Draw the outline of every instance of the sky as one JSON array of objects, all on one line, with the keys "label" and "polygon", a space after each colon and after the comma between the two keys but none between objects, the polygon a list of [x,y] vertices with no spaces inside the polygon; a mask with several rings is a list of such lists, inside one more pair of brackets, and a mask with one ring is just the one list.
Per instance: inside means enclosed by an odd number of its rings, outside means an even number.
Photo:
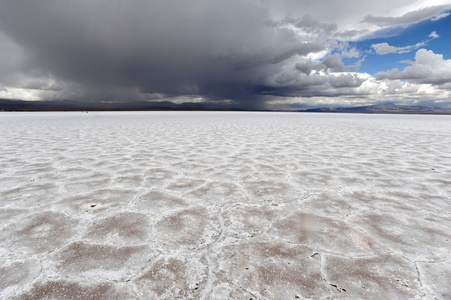
[{"label": "sky", "polygon": [[88,102],[169,101],[176,103],[190,102],[222,105],[241,108],[257,109],[371,105],[385,103],[451,108],[451,0],[391,0],[377,1],[355,0],[227,0],[136,0],[132,1],[106,0],[43,0],[37,1],[15,0],[0,0],[0,98],[24,100],[72,100]]}]

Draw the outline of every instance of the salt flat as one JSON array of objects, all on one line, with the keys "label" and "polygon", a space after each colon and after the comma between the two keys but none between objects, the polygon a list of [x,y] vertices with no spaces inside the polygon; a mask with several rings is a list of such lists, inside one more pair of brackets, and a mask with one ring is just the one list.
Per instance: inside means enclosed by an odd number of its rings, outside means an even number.
[{"label": "salt flat", "polygon": [[0,298],[25,299],[324,299],[451,299],[451,116],[368,115],[232,112],[163,112],[69,113],[0,113]]}]

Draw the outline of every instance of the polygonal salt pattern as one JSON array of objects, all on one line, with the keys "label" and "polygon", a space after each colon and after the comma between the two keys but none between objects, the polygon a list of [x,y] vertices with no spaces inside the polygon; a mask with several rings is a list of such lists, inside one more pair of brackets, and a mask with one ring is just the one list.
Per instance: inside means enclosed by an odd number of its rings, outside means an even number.
[{"label": "polygonal salt pattern", "polygon": [[225,112],[92,112],[88,113],[0,113],[0,299],[450,299],[451,235],[451,116],[431,116]]}]

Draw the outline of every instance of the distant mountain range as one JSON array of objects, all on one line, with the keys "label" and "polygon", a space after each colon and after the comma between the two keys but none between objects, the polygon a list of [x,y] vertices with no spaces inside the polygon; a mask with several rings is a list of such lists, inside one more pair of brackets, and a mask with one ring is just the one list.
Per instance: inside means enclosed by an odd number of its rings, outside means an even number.
[{"label": "distant mountain range", "polygon": [[451,114],[451,110],[447,109],[434,107],[435,108],[425,106],[415,105],[408,106],[408,105],[382,104],[374,105],[354,107],[323,108],[319,108],[300,110],[296,111],[309,112],[319,112],[342,113],[373,113],[394,114],[392,113],[401,114]]},{"label": "distant mountain range", "polygon": [[[168,101],[164,102],[144,102],[104,103],[88,102],[66,101],[29,101],[0,99],[0,111],[144,111],[167,110],[219,110],[244,111],[253,109],[245,109],[231,108],[230,106],[213,103],[186,103],[176,104]],[[337,113],[375,113],[398,114],[451,114],[451,109],[435,108],[415,105],[409,106],[390,104],[373,105],[354,107],[342,107],[334,108],[332,107],[295,110],[295,112],[314,112]]]},{"label": "distant mountain range", "polygon": [[143,101],[135,102],[112,103],[96,102],[82,102],[66,100],[64,101],[28,101],[16,100],[0,99],[0,110],[7,111],[90,111],[136,111],[159,110],[226,110],[225,106],[200,103],[187,103],[177,104],[168,101],[164,102],[147,102]]}]

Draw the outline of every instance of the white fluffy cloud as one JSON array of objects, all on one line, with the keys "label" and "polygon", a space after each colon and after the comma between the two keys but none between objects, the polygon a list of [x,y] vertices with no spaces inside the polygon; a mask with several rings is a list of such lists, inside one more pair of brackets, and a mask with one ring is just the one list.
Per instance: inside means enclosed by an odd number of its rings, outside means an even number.
[{"label": "white fluffy cloud", "polygon": [[408,80],[414,83],[430,84],[435,85],[442,85],[446,83],[451,83],[451,60],[445,60],[441,54],[435,54],[432,50],[421,49],[416,52],[415,61],[407,61],[411,65],[400,71],[396,68],[386,72],[380,72],[375,75],[378,80],[386,79],[395,80],[397,79]]},{"label": "white fluffy cloud", "polygon": [[433,39],[439,38],[439,35],[435,32],[437,31],[432,31],[430,35],[428,37],[432,38]]}]

